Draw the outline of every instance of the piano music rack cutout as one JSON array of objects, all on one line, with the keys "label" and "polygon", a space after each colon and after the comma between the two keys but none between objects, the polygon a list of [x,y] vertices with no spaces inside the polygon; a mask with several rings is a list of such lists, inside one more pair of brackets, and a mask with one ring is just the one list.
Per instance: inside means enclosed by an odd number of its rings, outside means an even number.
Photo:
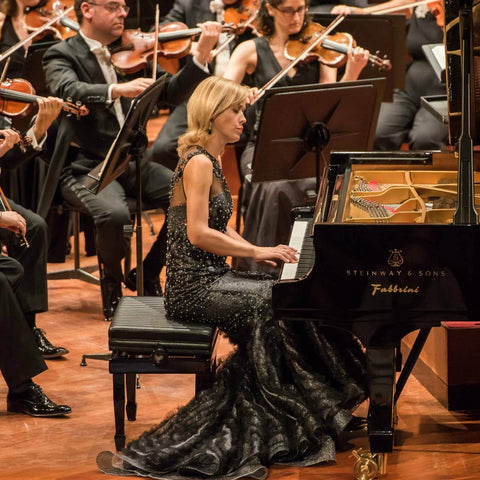
[{"label": "piano music rack cutout", "polygon": [[[389,170],[359,170],[352,172],[348,189],[349,194],[343,212],[342,221],[348,223],[414,223],[441,224],[452,223],[456,207],[457,195],[457,175],[455,171]],[[476,208],[480,213],[480,172],[474,172],[475,192],[475,202]]]}]

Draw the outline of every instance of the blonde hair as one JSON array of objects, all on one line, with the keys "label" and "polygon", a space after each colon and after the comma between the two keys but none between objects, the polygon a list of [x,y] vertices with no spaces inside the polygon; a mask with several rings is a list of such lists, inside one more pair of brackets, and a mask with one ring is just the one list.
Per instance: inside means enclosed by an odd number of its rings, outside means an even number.
[{"label": "blonde hair", "polygon": [[219,114],[231,107],[237,105],[241,105],[247,98],[249,91],[248,87],[239,84],[234,81],[215,76],[210,76],[201,82],[196,88],[192,94],[187,104],[187,119],[188,125],[186,133],[179,138],[177,152],[180,157],[185,153],[188,148],[194,145],[205,147],[208,141],[211,130],[211,124]]}]

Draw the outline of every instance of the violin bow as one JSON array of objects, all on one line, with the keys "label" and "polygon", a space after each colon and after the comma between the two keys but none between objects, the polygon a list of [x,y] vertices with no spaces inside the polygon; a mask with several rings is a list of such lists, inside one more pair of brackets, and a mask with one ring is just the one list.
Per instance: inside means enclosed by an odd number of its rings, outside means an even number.
[{"label": "violin bow", "polygon": [[6,77],[6,72],[7,74],[8,69],[11,59],[10,57],[9,57],[6,62],[1,75],[0,78],[0,83],[1,85],[4,81]]},{"label": "violin bow", "polygon": [[378,15],[390,13],[403,10],[421,5],[430,3],[434,3],[435,0],[419,0],[402,5],[381,9],[377,11],[373,12],[370,13],[373,15]]},{"label": "violin bow", "polygon": [[346,16],[344,14],[340,14],[318,35],[316,39],[299,54],[295,60],[285,67],[258,91],[258,95],[255,100],[256,101],[260,98],[265,94],[267,89],[272,88],[279,81],[293,68],[300,62],[307,57],[308,53],[312,50],[324,40],[324,38],[344,20]]},{"label": "violin bow", "polygon": [[[12,210],[6,197],[3,191],[0,186],[0,208],[4,211],[12,211]],[[19,238],[20,242],[20,246],[24,246],[29,249],[30,245],[25,236],[18,233],[17,236]]]},{"label": "violin bow", "polygon": [[[152,78],[155,82],[156,80],[157,76],[157,72],[158,50],[158,40],[154,43],[153,61],[152,68]],[[159,30],[159,22],[160,14],[159,5],[157,2],[155,10],[155,39],[158,39]]]},{"label": "violin bow", "polygon": [[40,27],[34,31],[24,39],[14,45],[8,49],[2,54],[0,56],[0,63],[8,57],[14,52],[29,42],[39,34],[55,23],[66,15],[73,11],[74,7],[71,6],[55,17],[50,20]]}]

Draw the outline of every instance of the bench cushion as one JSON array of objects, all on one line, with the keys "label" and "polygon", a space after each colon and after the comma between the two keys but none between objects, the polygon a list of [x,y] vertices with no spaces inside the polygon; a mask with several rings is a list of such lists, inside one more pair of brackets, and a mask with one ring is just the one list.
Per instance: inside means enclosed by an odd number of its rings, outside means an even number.
[{"label": "bench cushion", "polygon": [[121,299],[115,313],[109,329],[109,348],[114,352],[123,352],[135,354],[149,354],[156,348],[160,347],[166,351],[168,355],[181,355],[210,356],[217,333],[216,328],[202,324],[184,322],[173,319],[166,314],[162,297],[148,297],[128,296]]}]

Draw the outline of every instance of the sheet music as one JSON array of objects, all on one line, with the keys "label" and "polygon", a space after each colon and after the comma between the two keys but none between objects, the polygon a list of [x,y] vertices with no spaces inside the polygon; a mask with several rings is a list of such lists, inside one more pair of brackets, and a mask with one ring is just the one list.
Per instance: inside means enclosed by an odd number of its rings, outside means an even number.
[{"label": "sheet music", "polygon": [[446,66],[446,59],[445,48],[443,44],[438,44],[431,49],[432,53],[434,56],[439,65],[442,70],[445,70]]},{"label": "sheet music", "polygon": [[120,134],[121,130],[121,128],[117,133],[115,141],[111,143],[111,145],[107,153],[105,160],[104,160],[96,167],[91,171],[87,174],[92,178],[93,178],[98,181],[102,177],[104,169],[106,168],[107,164],[108,164],[107,159],[109,159],[112,153],[115,144]]}]

